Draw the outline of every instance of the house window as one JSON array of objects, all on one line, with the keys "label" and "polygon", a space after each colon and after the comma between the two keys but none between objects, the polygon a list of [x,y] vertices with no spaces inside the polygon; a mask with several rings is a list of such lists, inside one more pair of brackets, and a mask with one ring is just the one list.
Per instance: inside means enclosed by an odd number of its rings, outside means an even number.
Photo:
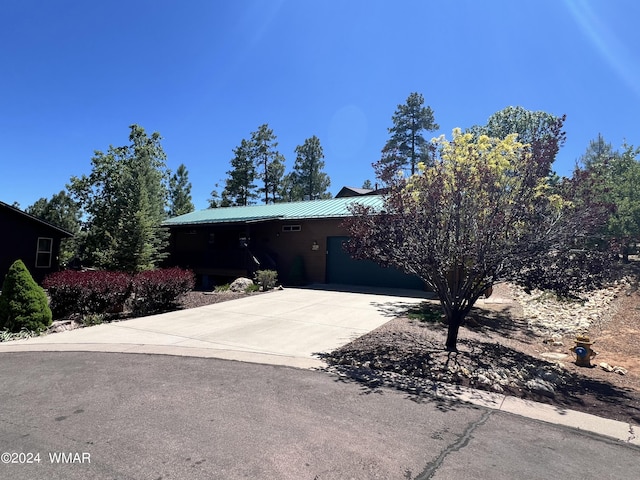
[{"label": "house window", "polygon": [[53,247],[53,239],[51,238],[39,237],[37,241],[36,264],[36,268],[50,268],[51,266],[52,255]]},{"label": "house window", "polygon": [[297,232],[301,231],[301,227],[298,223],[297,225],[283,225],[282,229],[284,233],[285,232]]}]

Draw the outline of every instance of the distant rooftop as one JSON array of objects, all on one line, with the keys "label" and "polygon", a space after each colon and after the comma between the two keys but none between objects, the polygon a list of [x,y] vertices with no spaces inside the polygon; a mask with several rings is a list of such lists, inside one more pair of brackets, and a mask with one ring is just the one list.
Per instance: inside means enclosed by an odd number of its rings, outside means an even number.
[{"label": "distant rooftop", "polygon": [[372,189],[353,187],[345,186],[337,193],[335,198],[350,197],[358,196],[379,195],[386,193],[386,189],[377,189],[377,183],[376,185],[376,189]]},{"label": "distant rooftop", "polygon": [[370,194],[375,191],[371,189],[352,187],[345,186],[340,190],[336,196],[336,198],[347,197],[366,195]]},{"label": "distant rooftop", "polygon": [[270,220],[297,220],[308,219],[341,218],[350,216],[349,205],[357,203],[380,210],[383,205],[383,197],[379,195],[368,195],[358,196],[335,198],[331,199],[293,202],[264,205],[259,205],[213,208],[193,212],[172,218],[163,222],[163,226],[174,226],[204,224],[237,223],[252,223]]}]

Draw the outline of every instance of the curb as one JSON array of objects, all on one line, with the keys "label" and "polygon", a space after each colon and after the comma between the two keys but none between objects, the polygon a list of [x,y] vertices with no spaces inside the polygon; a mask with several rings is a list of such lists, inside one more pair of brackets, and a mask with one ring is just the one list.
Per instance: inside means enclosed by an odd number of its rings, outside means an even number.
[{"label": "curb", "polygon": [[439,385],[435,392],[438,397],[465,402],[486,408],[500,411],[528,418],[608,437],[626,444],[640,447],[640,427],[628,423],[600,417],[590,414],[501,394],[472,389],[467,387],[456,386],[445,384]]}]

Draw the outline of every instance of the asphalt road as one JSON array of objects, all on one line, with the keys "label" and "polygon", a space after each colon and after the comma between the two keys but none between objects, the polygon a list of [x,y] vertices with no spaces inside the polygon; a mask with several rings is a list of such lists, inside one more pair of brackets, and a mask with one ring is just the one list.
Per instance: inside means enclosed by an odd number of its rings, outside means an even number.
[{"label": "asphalt road", "polygon": [[616,479],[637,477],[640,466],[640,449],[593,435],[497,411],[427,399],[417,401],[393,390],[372,391],[322,372],[213,359],[130,354],[65,352],[25,352],[0,354],[0,479],[195,479],[341,479],[564,479]]}]

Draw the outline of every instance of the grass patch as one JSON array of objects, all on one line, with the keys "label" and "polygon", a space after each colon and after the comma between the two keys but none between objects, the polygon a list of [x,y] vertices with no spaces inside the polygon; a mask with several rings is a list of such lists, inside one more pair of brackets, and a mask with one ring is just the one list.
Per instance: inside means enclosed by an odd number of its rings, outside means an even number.
[{"label": "grass patch", "polygon": [[423,303],[408,310],[407,315],[409,319],[425,323],[444,323],[445,316],[440,307],[429,303]]},{"label": "grass patch", "polygon": [[20,332],[11,332],[6,329],[0,330],[0,342],[5,342],[14,340],[27,339],[33,337],[39,336],[40,334],[36,332],[27,330],[23,328]]}]

